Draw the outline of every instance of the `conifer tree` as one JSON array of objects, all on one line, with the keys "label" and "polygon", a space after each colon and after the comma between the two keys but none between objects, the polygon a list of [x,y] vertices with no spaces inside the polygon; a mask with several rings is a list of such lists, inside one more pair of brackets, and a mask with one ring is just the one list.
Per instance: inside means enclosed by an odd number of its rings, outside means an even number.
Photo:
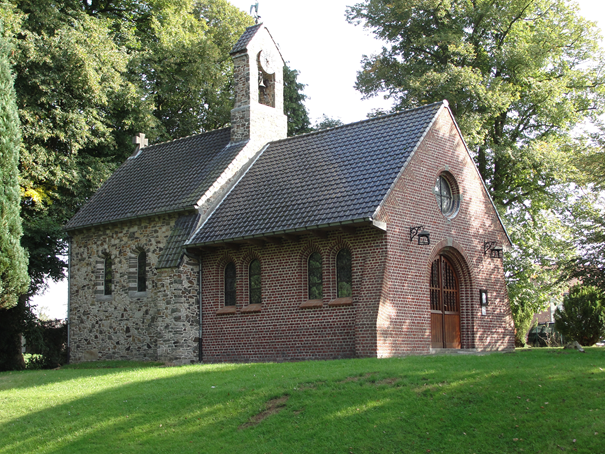
[{"label": "conifer tree", "polygon": [[26,292],[28,288],[27,259],[25,252],[20,243],[22,232],[22,227],[20,215],[20,193],[18,181],[18,172],[19,152],[21,144],[20,125],[17,109],[13,78],[7,54],[8,46],[5,40],[0,37],[0,309],[4,309],[14,306],[17,302],[18,296]]}]

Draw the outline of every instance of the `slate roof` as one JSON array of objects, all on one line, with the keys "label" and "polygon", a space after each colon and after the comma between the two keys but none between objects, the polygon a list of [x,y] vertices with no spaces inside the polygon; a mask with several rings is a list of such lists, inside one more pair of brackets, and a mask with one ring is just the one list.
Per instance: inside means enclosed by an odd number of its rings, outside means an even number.
[{"label": "slate roof", "polygon": [[248,27],[231,50],[230,55],[241,51],[246,50],[249,43],[263,24],[257,24],[253,26]]},{"label": "slate roof", "polygon": [[193,210],[197,202],[244,146],[248,142],[241,142],[230,145],[230,129],[227,128],[155,145],[144,148],[136,158],[128,159],[105,183],[80,211],[66,224],[65,229],[69,230],[158,214]]},{"label": "slate roof", "polygon": [[304,229],[325,225],[365,220],[370,220],[409,158],[433,122],[439,110],[445,103],[441,102],[400,113],[363,121],[324,131],[294,137],[270,143],[218,207],[186,244],[198,245]]},{"label": "slate roof", "polygon": [[176,220],[170,235],[164,248],[158,259],[156,267],[157,269],[164,268],[177,267],[183,254],[182,246],[193,232],[194,229],[197,225],[200,217],[201,216],[197,213],[180,216]]}]

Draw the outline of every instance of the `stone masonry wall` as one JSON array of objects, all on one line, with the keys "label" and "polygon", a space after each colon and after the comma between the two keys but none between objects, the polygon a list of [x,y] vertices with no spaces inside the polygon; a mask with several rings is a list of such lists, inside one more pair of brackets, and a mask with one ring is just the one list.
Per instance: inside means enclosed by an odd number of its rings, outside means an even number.
[{"label": "stone masonry wall", "polygon": [[[386,277],[388,298],[383,301],[378,318],[378,356],[395,356],[410,353],[428,353],[431,349],[430,302],[429,281],[432,261],[440,254],[446,255],[453,264],[460,279],[461,303],[461,334],[462,348],[477,348],[481,350],[514,349],[514,330],[504,277],[502,259],[492,258],[483,254],[484,241],[497,241],[497,245],[507,245],[508,241],[491,203],[447,109],[442,109],[435,123],[422,142],[382,207],[378,219],[388,223],[388,269]],[[456,179],[461,196],[459,213],[451,219],[446,218],[439,209],[433,190],[438,176],[443,172],[448,172]],[[430,246],[419,246],[416,239],[410,243],[409,228],[421,225],[430,232]],[[489,303],[486,316],[481,315],[479,300],[479,289],[488,289]]]},{"label": "stone masonry wall", "polygon": [[[198,332],[199,328],[198,305],[197,263],[186,258],[180,268],[156,270],[155,266],[176,219],[176,214],[72,232],[71,255],[70,302],[69,315],[71,360],[75,362],[94,360],[126,359],[133,360],[159,360],[182,364],[196,361],[198,357]],[[132,291],[133,258],[140,248],[147,252],[147,291],[142,293]],[[103,281],[97,265],[107,253],[113,260],[113,275],[112,296],[103,295],[102,286]]]}]

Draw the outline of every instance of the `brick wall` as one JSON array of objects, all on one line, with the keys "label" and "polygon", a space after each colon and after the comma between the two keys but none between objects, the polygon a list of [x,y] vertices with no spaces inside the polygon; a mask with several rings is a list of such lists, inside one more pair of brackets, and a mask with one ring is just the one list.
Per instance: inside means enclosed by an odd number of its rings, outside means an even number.
[{"label": "brick wall", "polygon": [[[380,209],[377,218],[388,224],[388,244],[385,298],[381,302],[377,323],[378,337],[378,356],[394,356],[412,352],[427,353],[431,348],[429,283],[432,261],[441,254],[450,259],[460,279],[461,319],[461,336],[462,348],[476,348],[484,350],[514,348],[513,325],[504,278],[502,259],[492,258],[483,254],[484,241],[494,241],[504,246],[508,241],[477,173],[448,111],[443,109]],[[439,209],[433,191],[437,177],[446,171],[456,179],[461,197],[458,214],[449,220]],[[409,228],[421,225],[430,232],[431,245],[419,246],[416,239],[410,243]],[[479,301],[479,289],[488,289],[489,303],[486,316],[481,315]]]},{"label": "brick wall", "polygon": [[[339,231],[327,231],[327,239],[308,235],[280,244],[244,245],[237,250],[222,249],[203,253],[203,358],[205,362],[238,361],[270,361],[343,358],[362,356],[375,356],[375,315],[382,288],[382,265],[385,249],[384,232],[372,227],[362,227],[352,234]],[[352,252],[353,295],[351,305],[335,306],[329,304],[336,299],[336,255],[343,246]],[[308,300],[307,279],[307,260],[312,252],[321,252],[323,263],[323,299],[319,308],[300,308]],[[262,303],[260,311],[245,313],[248,302],[248,264],[256,258],[261,262]],[[219,314],[224,307],[224,269],[228,262],[234,262],[237,272],[237,303],[234,313]]]}]

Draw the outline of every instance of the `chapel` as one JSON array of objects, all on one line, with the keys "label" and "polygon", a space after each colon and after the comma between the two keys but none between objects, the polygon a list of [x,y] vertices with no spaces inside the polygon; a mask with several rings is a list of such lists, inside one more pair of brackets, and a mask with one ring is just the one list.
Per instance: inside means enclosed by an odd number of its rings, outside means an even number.
[{"label": "chapel", "polygon": [[136,150],[65,226],[70,237],[68,323],[71,362],[117,359],[165,361],[169,363],[275,361],[398,356],[453,351],[513,350],[514,330],[503,270],[503,252],[511,243],[446,101],[296,137],[287,137],[287,119],[283,112],[283,57],[265,25],[258,24],[248,28],[232,49],[236,94],[230,127],[149,146],[143,134],[136,137]]}]

